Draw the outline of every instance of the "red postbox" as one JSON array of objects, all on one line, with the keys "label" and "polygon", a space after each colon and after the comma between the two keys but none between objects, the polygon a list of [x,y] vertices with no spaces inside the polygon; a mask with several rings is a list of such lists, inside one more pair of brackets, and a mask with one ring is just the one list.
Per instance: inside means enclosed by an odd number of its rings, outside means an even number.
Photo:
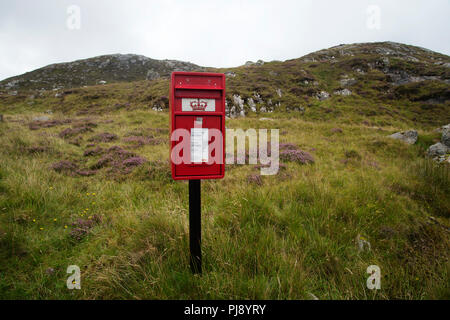
[{"label": "red postbox", "polygon": [[173,179],[180,180],[219,179],[224,177],[225,165],[225,75],[219,73],[173,72],[171,77],[170,98],[171,133],[171,150],[170,150],[172,174]]}]

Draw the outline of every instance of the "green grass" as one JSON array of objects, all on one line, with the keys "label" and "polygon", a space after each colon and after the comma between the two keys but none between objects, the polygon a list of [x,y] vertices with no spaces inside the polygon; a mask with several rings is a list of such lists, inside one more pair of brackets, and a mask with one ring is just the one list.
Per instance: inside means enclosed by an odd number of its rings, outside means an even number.
[{"label": "green grass", "polygon": [[[6,121],[0,125],[0,298],[8,299],[310,299],[309,292],[321,299],[444,299],[450,298],[448,257],[449,251],[448,225],[450,209],[448,167],[435,165],[424,158],[423,151],[436,137],[427,125],[418,128],[421,136],[418,145],[410,146],[385,137],[408,126],[399,121],[383,122],[384,115],[373,115],[374,126],[363,124],[354,114],[318,120],[279,113],[272,114],[273,122],[262,122],[256,117],[227,120],[228,128],[280,128],[282,142],[292,142],[313,155],[316,161],[311,166],[287,162],[287,169],[276,176],[264,176],[262,186],[247,183],[247,175],[259,173],[250,165],[229,167],[224,180],[202,181],[202,213],[204,273],[201,277],[192,275],[189,270],[188,183],[172,181],[167,160],[169,147],[167,132],[150,130],[168,127],[169,115],[141,109],[108,111],[103,103],[98,108],[90,107],[90,120],[99,124],[92,132],[83,133],[80,147],[58,137],[58,133],[72,124],[31,131],[26,125],[39,111],[15,112],[6,110]],[[105,169],[90,177],[72,176],[50,170],[51,164],[61,160],[70,160],[82,166],[91,166],[98,158],[87,159],[83,154],[90,137],[103,132],[116,133],[120,140],[97,144],[103,148],[119,145],[149,160],[128,175],[112,174]],[[81,241],[75,240],[70,236],[75,220],[93,215],[103,217]],[[150,132],[166,142],[133,149],[121,139],[130,134]],[[74,264],[80,266],[82,274],[81,290],[71,291],[66,288],[66,267]],[[366,288],[366,268],[373,263],[381,267],[381,291],[371,291]],[[86,116],[75,114],[86,106],[74,95],[72,103],[78,106],[71,114],[57,112],[51,117],[83,121]],[[371,243],[371,251],[359,252],[356,239],[360,234]],[[41,153],[30,153],[30,147],[45,146]],[[332,133],[331,128],[341,127],[343,133]],[[55,273],[47,274],[47,268],[53,268]],[[95,87],[79,90],[101,90]],[[48,108],[49,98],[42,109]],[[343,109],[352,107],[342,103]]]}]

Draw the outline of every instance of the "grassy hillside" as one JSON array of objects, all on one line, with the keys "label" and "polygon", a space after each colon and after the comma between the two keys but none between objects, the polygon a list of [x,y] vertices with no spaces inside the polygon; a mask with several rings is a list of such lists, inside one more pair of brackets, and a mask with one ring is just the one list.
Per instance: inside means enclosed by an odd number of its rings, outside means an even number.
[{"label": "grassy hillside", "polygon": [[[285,147],[301,150],[311,155],[315,162],[307,164],[282,157],[283,167],[276,176],[260,176],[256,165],[228,165],[224,180],[202,181],[202,213],[204,272],[202,277],[192,275],[189,268],[188,185],[185,181],[174,182],[170,177],[168,133],[169,117],[167,111],[168,79],[111,84],[51,91],[19,90],[18,95],[0,94],[0,112],[6,116],[0,125],[0,298],[47,299],[311,299],[312,295],[324,299],[450,299],[449,262],[450,175],[448,164],[438,165],[425,158],[425,149],[441,137],[434,129],[449,122],[447,69],[439,64],[440,77],[401,85],[379,79],[386,73],[375,69],[349,74],[354,67],[352,59],[370,59],[365,56],[343,56],[341,63],[327,62],[323,51],[300,59],[221,70],[228,73],[228,102],[233,105],[233,94],[245,99],[246,117],[227,119],[227,128],[280,128],[280,141]],[[418,129],[420,140],[413,146],[388,138],[389,134],[410,128]],[[371,291],[366,288],[367,268],[370,264],[381,267],[381,290]],[[68,265],[78,265],[81,269],[81,290],[67,290]],[[340,90],[342,73],[358,81],[348,86],[353,93],[349,96],[335,95],[334,90]],[[332,93],[329,99],[320,101],[314,96],[322,91]],[[276,107],[272,113],[261,112],[260,107],[269,107],[269,98]],[[369,241],[371,250],[359,250],[359,240]],[[252,112],[246,100],[253,96],[257,110]],[[427,69],[421,77],[438,75]],[[49,120],[35,121],[37,116],[48,116]],[[304,107],[304,112],[291,110],[296,106]],[[163,108],[162,112],[153,111],[152,107]]]},{"label": "grassy hillside", "polygon": [[[309,292],[322,299],[394,299],[449,298],[448,254],[449,250],[448,222],[450,209],[448,194],[450,188],[448,167],[438,167],[424,159],[422,146],[408,146],[385,136],[403,127],[374,128],[363,125],[308,121],[280,116],[274,122],[263,122],[255,118],[228,120],[228,127],[253,128],[265,127],[282,129],[281,142],[294,144],[314,157],[316,163],[307,165],[291,162],[275,176],[254,177],[260,173],[252,166],[229,166],[224,181],[203,181],[203,230],[204,276],[200,278],[191,275],[188,266],[188,215],[187,183],[171,181],[167,157],[168,151],[167,134],[168,114],[151,111],[118,111],[89,118],[72,116],[66,124],[67,115],[57,114],[53,118],[63,124],[30,131],[28,125],[33,114],[10,115],[1,125],[0,204],[0,297],[5,298],[62,298],[66,299],[141,298],[194,298],[309,299]],[[119,158],[113,146],[117,146],[147,160],[141,165],[125,167],[119,162],[102,162],[106,153]],[[80,265],[82,272],[82,289],[73,293],[65,288],[66,267],[73,264]],[[373,292],[365,288],[366,268],[372,264],[380,265],[382,272],[382,290]],[[371,243],[371,251],[359,251],[356,239],[359,235]],[[437,138],[432,132],[420,130],[423,140]],[[111,142],[101,142],[107,132],[118,135]],[[67,128],[88,128],[87,131],[71,131]],[[103,151],[93,152],[99,146]]]},{"label": "grassy hillside", "polygon": [[[236,104],[233,97],[238,96],[243,102],[243,110],[248,115],[264,113],[268,111],[296,113],[300,109],[304,120],[326,120],[337,119],[341,122],[358,124],[363,122],[371,126],[384,125],[393,125],[405,123],[412,127],[418,124],[431,128],[450,123],[450,57],[416,47],[387,42],[340,46],[317,52],[298,59],[222,69],[206,68],[207,71],[225,72],[227,76],[227,103],[230,108]],[[119,72],[126,78],[128,82],[117,82],[109,84],[85,87],[76,86],[50,90],[35,90],[19,83],[16,87],[6,88],[7,80],[1,82],[4,88],[0,92],[0,112],[18,112],[22,110],[75,112],[79,114],[99,114],[120,109],[127,110],[168,108],[168,93],[169,81],[167,77],[146,81],[141,69],[141,75],[137,76],[132,72]],[[330,97],[320,100],[319,96],[325,91]],[[101,76],[86,77],[93,81]],[[95,72],[103,72],[99,68],[94,68]],[[106,76],[112,73],[114,69],[108,71]],[[74,77],[81,76],[75,73]]]}]

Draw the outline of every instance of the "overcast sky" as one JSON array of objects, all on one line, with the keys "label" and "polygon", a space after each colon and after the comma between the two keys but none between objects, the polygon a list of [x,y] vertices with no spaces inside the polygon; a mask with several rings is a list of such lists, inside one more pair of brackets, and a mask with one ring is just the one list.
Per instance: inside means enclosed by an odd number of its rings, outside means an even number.
[{"label": "overcast sky", "polygon": [[239,66],[250,60],[283,60],[297,58],[314,51],[344,43],[383,41],[393,41],[419,46],[450,55],[450,0],[327,0],[278,0],[274,1],[258,0],[183,0],[129,0],[123,1],[97,0],[0,0],[0,80],[58,62],[64,62],[106,54],[121,53],[135,53],[158,59],[174,59],[188,61],[204,66],[221,67]]}]

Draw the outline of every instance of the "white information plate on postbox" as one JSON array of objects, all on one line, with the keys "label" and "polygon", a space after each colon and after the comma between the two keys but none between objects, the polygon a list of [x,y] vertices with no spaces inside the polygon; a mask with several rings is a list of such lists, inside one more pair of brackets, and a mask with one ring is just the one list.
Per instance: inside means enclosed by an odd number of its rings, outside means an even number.
[{"label": "white information plate on postbox", "polygon": [[191,128],[191,162],[195,163],[199,163],[208,162],[209,155],[208,142],[208,128]]}]

